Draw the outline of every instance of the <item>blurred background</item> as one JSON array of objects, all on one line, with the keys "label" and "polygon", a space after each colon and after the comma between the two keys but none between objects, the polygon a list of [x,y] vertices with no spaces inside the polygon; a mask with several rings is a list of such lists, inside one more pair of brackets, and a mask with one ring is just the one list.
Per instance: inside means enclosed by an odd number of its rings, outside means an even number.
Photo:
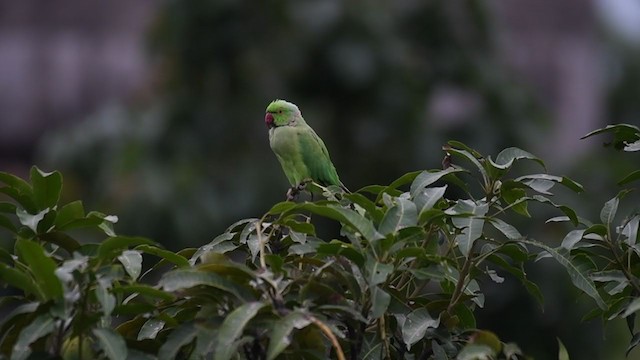
[{"label": "blurred background", "polygon": [[[619,191],[614,183],[640,163],[637,156],[618,154],[601,146],[604,138],[578,140],[585,133],[609,123],[627,122],[638,125],[640,121],[640,0],[539,0],[535,1],[421,0],[370,1],[310,0],[272,1],[225,0],[158,1],[146,0],[59,0],[54,2],[0,0],[0,169],[26,177],[31,164],[64,172],[66,200],[84,199],[86,208],[119,215],[118,232],[149,236],[173,250],[206,243],[235,220],[259,216],[275,202],[283,200],[288,184],[269,146],[263,119],[266,104],[278,97],[298,104],[307,120],[323,138],[344,183],[353,190],[369,184],[386,184],[409,171],[441,167],[442,145],[449,139],[462,141],[486,154],[497,154],[503,147],[518,146],[544,158],[550,172],[570,176],[587,187],[588,193],[563,198],[586,218],[597,218],[601,204]],[[535,359],[557,359],[556,337],[563,339],[573,359],[622,359],[630,337],[623,323],[579,322],[593,304],[578,296],[563,270],[547,259],[526,269],[540,285],[547,300],[543,312],[514,280],[487,289],[487,307],[478,312],[479,326],[495,331],[503,340],[516,342]],[[516,218],[529,236],[558,246],[567,229]],[[552,210],[539,208],[533,218],[558,215]],[[640,352],[634,350],[629,359],[640,359]]]}]

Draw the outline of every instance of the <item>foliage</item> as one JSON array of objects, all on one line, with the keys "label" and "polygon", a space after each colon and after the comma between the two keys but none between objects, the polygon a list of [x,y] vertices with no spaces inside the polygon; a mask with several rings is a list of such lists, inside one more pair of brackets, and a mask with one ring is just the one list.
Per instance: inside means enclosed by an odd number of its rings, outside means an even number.
[{"label": "foliage", "polygon": [[[550,256],[565,268],[574,285],[593,300],[595,310],[588,316],[627,317],[632,331],[634,314],[638,309],[638,214],[615,224],[618,205],[626,190],[604,205],[599,224],[586,221],[571,208],[550,200],[558,186],[578,193],[583,186],[566,177],[547,174],[542,160],[519,148],[507,148],[493,158],[454,140],[445,146],[445,169],[409,172],[388,185],[370,185],[347,195],[337,188],[314,186],[323,196],[323,200],[277,203],[261,217],[240,220],[202,247],[170,252],[149,239],[118,235],[114,230],[115,216],[85,211],[80,201],[61,204],[62,178],[59,172],[45,173],[34,166],[29,182],[7,173],[0,173],[1,191],[12,201],[0,203],[0,225],[15,237],[14,252],[0,250],[0,280],[9,288],[0,303],[7,315],[0,324],[0,353],[12,359],[49,356],[77,359],[100,357],[114,359],[228,359],[235,358],[258,359],[383,359],[525,359],[517,344],[506,343],[490,331],[477,328],[474,313],[486,303],[483,289],[488,282],[503,283],[506,273],[518,280],[542,306],[542,291],[526,276],[525,263]],[[547,221],[567,221],[580,228],[569,233],[558,248],[526,237],[510,220],[515,216],[529,217],[528,222],[535,222],[533,203],[553,207],[560,215]],[[627,150],[635,150],[639,131],[618,126],[602,131],[613,131]],[[340,228],[339,236],[325,236],[316,231],[317,220],[330,221]],[[85,230],[104,238],[98,243],[82,242]],[[622,182],[634,181],[638,175],[631,175]],[[561,345],[561,358],[569,358]],[[635,335],[631,347],[640,342]]]}]

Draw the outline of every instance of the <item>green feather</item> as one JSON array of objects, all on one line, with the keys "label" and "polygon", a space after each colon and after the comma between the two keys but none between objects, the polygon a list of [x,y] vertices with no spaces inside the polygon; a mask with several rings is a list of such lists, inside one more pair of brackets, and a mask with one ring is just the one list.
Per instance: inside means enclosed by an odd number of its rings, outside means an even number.
[{"label": "green feather", "polygon": [[270,146],[278,159],[287,178],[292,186],[296,186],[306,180],[310,179],[324,186],[333,185],[346,189],[340,180],[324,143],[316,133],[304,120],[297,106],[283,100],[276,100],[268,105],[266,112],[274,117],[273,126],[269,131]]}]

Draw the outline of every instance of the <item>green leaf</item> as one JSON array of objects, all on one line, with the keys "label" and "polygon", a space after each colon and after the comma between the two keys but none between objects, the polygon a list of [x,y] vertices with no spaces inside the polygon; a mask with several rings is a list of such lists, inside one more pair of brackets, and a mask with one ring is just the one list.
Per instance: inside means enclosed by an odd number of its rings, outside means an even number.
[{"label": "green leaf", "polygon": [[414,199],[417,208],[420,215],[425,212],[433,208],[437,203],[444,195],[448,186],[446,185],[441,187],[425,188],[421,193],[420,191]]},{"label": "green leaf", "polygon": [[412,345],[421,340],[425,335],[428,328],[438,328],[441,319],[433,319],[426,308],[419,308],[408,314],[402,328],[402,337],[409,350]]},{"label": "green leaf", "polygon": [[627,143],[623,150],[629,152],[631,152],[640,151],[640,140],[636,140],[636,141],[631,143]]},{"label": "green leaf", "polygon": [[502,199],[508,204],[512,210],[526,217],[530,217],[528,210],[526,199],[527,199],[527,194],[525,190],[526,186],[522,183],[511,180],[505,180],[502,184],[500,188],[500,194]]},{"label": "green leaf", "polygon": [[56,245],[67,251],[70,255],[71,254],[82,246],[77,241],[65,233],[58,231],[51,231],[53,232],[42,233],[38,235],[39,239],[45,242],[51,243]]},{"label": "green leaf", "polygon": [[106,357],[112,360],[119,360],[126,359],[128,355],[128,349],[125,341],[120,334],[111,329],[103,328],[97,328],[93,329],[93,333],[96,338],[101,349],[103,350]]},{"label": "green leaf", "polygon": [[55,274],[56,264],[45,252],[41,245],[36,242],[20,238],[16,242],[16,249],[20,257],[30,269],[38,286],[46,300],[59,299],[63,297],[63,289],[59,279]]},{"label": "green leaf", "polygon": [[105,260],[110,260],[118,256],[124,250],[129,248],[129,247],[141,245],[155,245],[155,242],[149,239],[141,237],[136,237],[116,236],[105,239],[99,246],[97,255],[100,259]]},{"label": "green leaf", "polygon": [[557,338],[559,350],[558,355],[558,360],[570,360],[569,355],[566,348],[562,342],[559,338]]},{"label": "green leaf", "polygon": [[464,170],[456,168],[450,167],[444,170],[435,171],[435,172],[424,171],[417,176],[411,185],[410,192],[412,198],[414,198],[427,187],[432,184],[439,180],[446,175],[459,172],[464,172]]},{"label": "green leaf", "polygon": [[16,288],[24,291],[26,295],[29,294],[33,294],[37,296],[42,299],[45,299],[45,295],[40,292],[40,290],[34,282],[29,275],[15,268],[10,267],[4,264],[0,264],[0,279],[4,282]]},{"label": "green leaf", "polygon": [[158,351],[158,360],[174,360],[182,347],[192,342],[195,338],[197,334],[197,329],[192,323],[186,323],[172,331],[167,339]]},{"label": "green leaf", "polygon": [[367,278],[367,282],[371,288],[372,287],[385,282],[388,276],[393,272],[394,268],[393,264],[384,264],[379,262],[372,258],[368,258],[366,264]]},{"label": "green leaf", "polygon": [[575,245],[581,240],[582,240],[585,230],[584,229],[581,229],[577,230],[573,230],[568,233],[564,238],[561,244],[561,247],[566,249],[568,250],[572,250]]},{"label": "green leaf", "polygon": [[638,232],[640,225],[640,215],[635,215],[625,224],[621,233],[625,236],[625,241],[629,246],[633,246],[636,244],[638,236]]},{"label": "green leaf", "polygon": [[14,344],[11,355],[11,360],[20,360],[27,359],[31,353],[30,345],[42,337],[51,333],[55,328],[55,321],[50,314],[46,313],[38,316],[28,325],[22,329],[15,344]]},{"label": "green leaf", "polygon": [[15,233],[18,231],[13,223],[13,222],[3,215],[0,215],[0,227],[2,227],[8,230],[13,233]]},{"label": "green leaf", "polygon": [[122,254],[117,257],[124,267],[126,271],[133,280],[136,280],[140,275],[142,268],[142,256],[139,251],[133,250],[124,250]]},{"label": "green leaf", "polygon": [[172,294],[145,284],[138,283],[133,285],[122,285],[118,284],[111,289],[112,293],[126,293],[128,294],[135,293],[146,296],[156,299],[160,299],[164,300],[169,301],[175,300],[175,296]]},{"label": "green leaf", "polygon": [[369,313],[369,319],[375,319],[379,318],[384,315],[388,308],[391,301],[391,296],[386,292],[379,287],[378,286],[370,287],[371,291],[371,300],[372,304]]},{"label": "green leaf", "polygon": [[584,191],[583,186],[567,177],[563,176],[559,176],[547,174],[529,174],[516,178],[515,181],[524,183],[535,189],[531,184],[535,184],[535,181],[542,180],[549,181],[554,183],[558,183],[572,190],[577,193],[580,193]]},{"label": "green leaf", "polygon": [[316,203],[305,203],[297,205],[296,210],[308,211],[332,219],[336,220],[350,227],[359,233],[366,239],[371,242],[384,238],[375,228],[371,220],[367,219],[353,210],[343,208],[337,205],[328,204],[324,205],[319,205]]},{"label": "green leaf", "polygon": [[636,142],[640,137],[640,129],[635,126],[627,124],[615,124],[611,125],[608,125],[604,128],[598,129],[593,131],[582,137],[582,139],[595,135],[607,132],[612,132],[614,135],[614,140],[612,143],[615,149],[620,150],[628,146],[629,142],[630,143]]},{"label": "green leaf", "polygon": [[100,304],[102,309],[103,317],[107,318],[111,315],[116,306],[116,299],[114,295],[110,293],[111,283],[108,279],[100,278],[97,282],[95,289],[95,294],[96,298]]},{"label": "green leaf", "polygon": [[208,286],[230,293],[243,300],[249,301],[253,299],[251,292],[246,288],[237,283],[220,276],[214,273],[200,271],[189,269],[178,269],[164,274],[159,283],[162,288],[166,291],[175,291],[189,288],[200,285]]},{"label": "green leaf", "polygon": [[49,213],[50,209],[46,209],[41,211],[36,214],[31,214],[24,210],[18,208],[16,214],[21,224],[27,227],[33,231],[33,233],[38,233],[38,227],[39,223],[43,220],[46,214]]},{"label": "green leaf", "polygon": [[375,200],[378,201],[381,199],[382,194],[386,193],[393,196],[396,196],[396,193],[392,190],[396,190],[399,187],[414,181],[414,179],[422,173],[421,171],[416,171],[408,173],[403,175],[399,178],[395,180],[389,185],[385,187],[378,193],[378,198]]},{"label": "green leaf", "polygon": [[500,219],[496,218],[489,218],[489,223],[492,225],[510,240],[517,240],[523,237],[515,227],[507,223]]},{"label": "green leaf", "polygon": [[594,284],[587,274],[575,264],[566,256],[555,249],[548,246],[548,245],[535,241],[523,239],[521,242],[535,246],[544,250],[549,253],[552,257],[566,269],[573,284],[582,291],[596,301],[597,305],[602,309],[606,309],[607,307]]},{"label": "green leaf", "polygon": [[270,338],[267,353],[267,360],[273,360],[289,346],[291,342],[290,335],[294,328],[299,330],[309,325],[311,322],[306,314],[300,310],[295,310],[284,317],[275,322],[270,333]]},{"label": "green leaf", "polygon": [[358,250],[354,249],[353,245],[337,240],[333,240],[329,243],[322,243],[317,246],[316,250],[318,254],[339,255],[343,256],[348,259],[352,261],[359,266],[363,265],[365,261],[364,256]]},{"label": "green leaf", "polygon": [[297,204],[294,202],[288,201],[284,201],[286,202],[281,202],[274,205],[267,213],[273,215],[282,213],[287,212],[295,208]]},{"label": "green leaf", "polygon": [[443,150],[449,154],[456,155],[465,158],[475,165],[477,170],[479,171],[483,179],[483,185],[489,184],[489,177],[485,169],[475,155],[466,150],[462,150],[454,148],[450,146],[443,146]]},{"label": "green leaf", "polygon": [[165,321],[159,319],[151,318],[144,323],[139,332],[137,336],[137,340],[139,341],[147,339],[155,339],[159,332],[163,329],[165,325]]},{"label": "green leaf", "polygon": [[73,201],[63,206],[59,209],[55,221],[56,228],[68,224],[74,220],[81,219],[85,217],[84,207],[81,201]]},{"label": "green leaf", "polygon": [[640,170],[635,170],[626,176],[618,182],[618,185],[624,185],[635,181],[639,179],[640,179]]},{"label": "green leaf", "polygon": [[215,353],[215,360],[225,360],[230,359],[236,353],[237,345],[236,340],[242,335],[244,328],[247,324],[266,304],[262,302],[250,302],[239,307],[227,315],[219,330],[218,337],[218,341]]},{"label": "green leaf", "polygon": [[0,181],[9,186],[0,188],[0,193],[4,193],[15,200],[29,212],[37,212],[36,206],[33,197],[33,191],[31,185],[24,180],[14,175],[4,172],[0,172]]},{"label": "green leaf", "polygon": [[542,203],[549,204],[561,210],[565,215],[569,217],[572,223],[576,226],[580,223],[577,215],[575,211],[571,208],[567,206],[563,205],[559,205],[555,203],[549,199],[543,196],[535,195],[527,199],[530,199]]},{"label": "green leaf", "polygon": [[629,188],[621,191],[613,198],[606,202],[601,210],[600,215],[600,219],[604,225],[610,226],[613,222],[618,208],[620,198],[621,199],[630,192]]},{"label": "green leaf", "polygon": [[385,214],[379,226],[379,231],[382,235],[395,234],[401,229],[417,225],[417,210],[415,204],[407,199],[399,198],[395,198],[396,202],[394,206],[389,209]]},{"label": "green leaf", "polygon": [[475,241],[482,236],[485,219],[483,218],[486,214],[489,208],[487,203],[481,200],[477,202],[470,200],[458,200],[454,206],[446,210],[445,213],[452,216],[453,225],[457,228],[462,230],[460,234],[456,236],[456,241],[461,252],[465,257],[469,255]]},{"label": "green leaf", "polygon": [[497,354],[495,352],[490,346],[482,344],[475,344],[471,343],[464,346],[461,351],[457,354],[456,360],[485,360],[494,359]]},{"label": "green leaf", "polygon": [[501,151],[497,156],[495,162],[489,157],[489,161],[492,165],[498,169],[505,170],[511,167],[514,161],[523,159],[527,159],[532,160],[540,164],[545,169],[545,165],[543,161],[537,157],[521,149],[514,147],[509,147]]},{"label": "green leaf", "polygon": [[140,251],[152,255],[157,256],[174,264],[180,267],[189,267],[189,261],[184,257],[178,254],[172,252],[168,250],[162,249],[156,246],[143,244],[135,247],[134,250]]},{"label": "green leaf", "polygon": [[30,174],[30,178],[33,188],[34,199],[36,204],[40,210],[56,206],[59,200],[62,188],[62,175],[56,171],[48,173],[42,171],[35,166],[32,166]]}]

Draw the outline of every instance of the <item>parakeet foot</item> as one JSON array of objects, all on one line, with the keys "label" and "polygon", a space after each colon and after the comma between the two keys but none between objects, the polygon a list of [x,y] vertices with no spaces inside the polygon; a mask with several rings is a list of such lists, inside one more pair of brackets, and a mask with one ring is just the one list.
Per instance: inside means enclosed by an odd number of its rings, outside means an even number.
[{"label": "parakeet foot", "polygon": [[286,197],[287,201],[294,201],[297,197],[299,193],[305,190],[308,183],[312,181],[311,179],[307,179],[305,180],[304,180],[299,184],[293,187],[289,188],[286,194]]}]

